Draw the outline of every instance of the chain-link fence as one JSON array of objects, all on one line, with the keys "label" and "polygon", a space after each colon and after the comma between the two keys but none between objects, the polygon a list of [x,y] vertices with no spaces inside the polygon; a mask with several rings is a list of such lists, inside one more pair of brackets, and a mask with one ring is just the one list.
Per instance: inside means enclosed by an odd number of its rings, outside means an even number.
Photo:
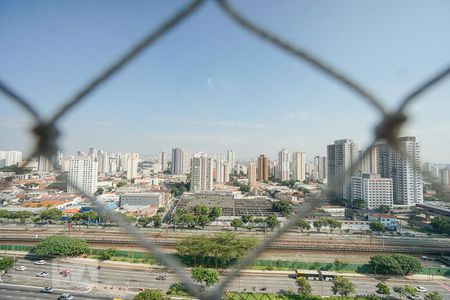
[{"label": "chain-link fence", "polygon": [[[401,127],[407,119],[405,109],[414,101],[450,74],[450,66],[445,67],[411,91],[407,93],[396,110],[390,111],[383,106],[378,98],[354,80],[328,63],[305,50],[264,29],[242,15],[225,0],[217,0],[216,4],[220,10],[245,30],[267,42],[268,44],[285,52],[293,58],[308,63],[356,94],[364,101],[370,104],[381,117],[378,125],[373,132],[374,136],[373,140],[356,162],[338,177],[329,188],[330,192],[337,191],[339,186],[353,174],[357,167],[368,154],[370,149],[379,141],[384,141],[388,143],[398,151],[403,152],[398,143],[398,135]],[[27,161],[41,155],[51,158],[55,156],[59,148],[57,143],[59,135],[58,121],[68,114],[76,106],[84,100],[96,89],[118,73],[125,66],[147,49],[153,45],[176,26],[181,25],[185,19],[193,15],[206,1],[202,0],[195,0],[177,12],[126,52],[82,89],[77,92],[58,110],[50,118],[45,119],[39,114],[30,100],[24,98],[0,80],[0,90],[12,101],[23,108],[35,122],[33,132],[36,139],[35,148]],[[92,204],[98,207],[100,213],[104,214],[113,221],[117,223],[143,247],[153,254],[158,260],[176,273],[187,287],[191,295],[203,299],[220,299],[229,283],[236,278],[241,270],[247,267],[270,245],[289,229],[295,226],[297,222],[304,214],[300,210],[280,228],[257,246],[234,266],[228,273],[214,288],[204,290],[195,285],[183,266],[171,256],[167,255],[152,241],[148,239],[135,227],[130,226],[122,217],[108,210],[91,195],[84,194],[82,190],[72,182],[66,182],[71,186],[87,197]],[[407,159],[413,162],[415,168],[420,168],[417,161],[410,158],[407,154],[403,153]]]}]

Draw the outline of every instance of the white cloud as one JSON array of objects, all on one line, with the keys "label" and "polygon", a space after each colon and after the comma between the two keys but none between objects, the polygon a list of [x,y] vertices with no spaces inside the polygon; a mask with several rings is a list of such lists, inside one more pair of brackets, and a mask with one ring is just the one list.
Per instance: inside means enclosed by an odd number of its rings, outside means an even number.
[{"label": "white cloud", "polygon": [[314,120],[318,119],[319,116],[318,115],[315,111],[311,111],[311,110],[309,111],[301,111],[291,112],[287,114],[288,117],[292,119],[307,120]]}]

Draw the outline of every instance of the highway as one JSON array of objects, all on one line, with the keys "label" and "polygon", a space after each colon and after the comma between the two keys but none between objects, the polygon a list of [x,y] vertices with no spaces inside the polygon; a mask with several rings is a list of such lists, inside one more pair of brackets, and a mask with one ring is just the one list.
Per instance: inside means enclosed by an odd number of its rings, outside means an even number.
[{"label": "highway", "polygon": [[[16,300],[20,299],[27,300],[56,299],[63,292],[61,291],[55,290],[55,292],[51,294],[41,293],[40,290],[41,288],[36,287],[18,286],[13,286],[5,284],[0,284],[0,300]],[[90,299],[94,300],[109,299],[113,299],[110,297],[103,297],[99,296],[87,295],[80,293],[72,293],[75,299]]]},{"label": "highway", "polygon": [[[9,276],[4,278],[4,283],[22,284],[41,287],[49,285],[59,288],[79,289],[77,294],[82,299],[110,299],[114,296],[131,299],[134,293],[140,288],[159,288],[165,290],[172,284],[179,281],[178,277],[164,269],[154,269],[146,268],[142,270],[136,269],[131,269],[125,265],[120,265],[112,267],[102,267],[97,271],[97,263],[93,260],[76,260],[72,263],[58,261],[50,262],[42,266],[38,266],[27,260],[18,259],[16,266],[23,265],[29,268],[25,271],[19,271],[11,270]],[[245,291],[259,290],[265,286],[268,292],[278,292],[282,290],[289,290],[296,291],[295,281],[285,273],[281,273],[262,271],[244,271],[241,275],[233,280],[227,290],[240,291]],[[450,299],[450,280],[443,281],[390,279],[386,283],[391,287],[398,285],[423,286],[430,291],[436,290],[446,299]],[[357,295],[375,291],[375,286],[378,281],[370,277],[360,276],[362,277],[349,277],[357,286]],[[323,295],[331,295],[331,282],[311,281],[314,294]],[[50,299],[28,289],[25,293],[19,295],[24,299]],[[0,299],[11,299],[7,296],[20,294],[8,287],[8,291],[2,292]],[[37,278],[35,274],[44,270],[50,273],[47,279]],[[68,269],[72,272],[70,277],[63,277],[58,272],[64,269]],[[167,280],[156,280],[157,275],[167,275]],[[123,291],[128,286],[129,292]],[[107,294],[111,298],[104,298]]]}]

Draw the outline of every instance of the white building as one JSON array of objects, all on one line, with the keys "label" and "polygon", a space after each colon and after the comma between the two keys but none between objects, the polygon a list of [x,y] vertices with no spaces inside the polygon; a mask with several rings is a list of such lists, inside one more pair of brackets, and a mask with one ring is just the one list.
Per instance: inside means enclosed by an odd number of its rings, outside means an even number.
[{"label": "white building", "polygon": [[139,155],[138,153],[126,153],[125,158],[125,165],[126,167],[124,171],[126,171],[127,175],[127,179],[130,180],[137,178],[137,171],[138,167]]},{"label": "white building", "polygon": [[[97,185],[98,163],[92,159],[88,157],[77,157],[79,158],[70,159],[69,164],[68,181],[74,184],[80,188],[84,193],[92,195],[97,191]],[[78,190],[68,184],[67,189],[67,193],[78,193]]]},{"label": "white building", "polygon": [[450,184],[450,170],[446,168],[447,169],[441,169],[440,172],[440,180],[442,185],[445,186],[449,186]]},{"label": "white building", "polygon": [[197,191],[211,191],[213,188],[213,173],[212,158],[205,153],[198,153],[191,159],[191,175],[190,190],[194,192]]},{"label": "white building", "polygon": [[380,176],[375,175],[366,173],[359,176],[352,176],[352,193],[351,197],[352,201],[357,200],[364,200],[366,208],[371,210],[379,207],[382,205],[386,205],[392,208],[393,206],[393,196],[392,179],[388,178],[380,178]]},{"label": "white building", "polygon": [[229,174],[234,174],[235,168],[235,164],[236,162],[235,158],[235,154],[233,150],[227,150],[227,160],[228,164]]},{"label": "white building", "polygon": [[[377,161],[378,173],[384,178],[391,178],[393,182],[393,197],[394,205],[409,206],[414,206],[418,203],[423,203],[423,187],[422,174],[420,170],[421,162],[421,156],[420,143],[417,142],[415,137],[403,137],[399,139],[399,146],[402,152],[397,151],[386,143],[378,143],[375,145],[377,153]],[[411,160],[405,157],[404,152]]]},{"label": "white building", "polygon": [[15,165],[21,162],[23,157],[23,155],[21,151],[5,151],[4,156],[4,161],[5,159],[4,166],[10,166]]},{"label": "white building", "polygon": [[314,179],[318,180],[322,180],[327,178],[327,158],[324,156],[319,156],[319,155],[314,157]]},{"label": "white building", "polygon": [[165,172],[167,169],[167,163],[168,161],[167,156],[167,152],[164,150],[163,150],[159,152],[159,160],[158,160],[161,165],[161,172]]},{"label": "white building", "polygon": [[290,179],[290,175],[289,156],[288,152],[286,149],[282,149],[278,154],[278,164],[279,179],[283,180],[282,181],[288,180]]},{"label": "white building", "polygon": [[97,154],[98,160],[98,169],[99,174],[105,174],[110,172],[110,162],[108,153],[104,151],[100,150]]},{"label": "white building", "polygon": [[[333,187],[338,178],[344,174],[346,170],[352,167],[357,158],[357,154],[358,146],[353,140],[349,139],[343,139],[341,140],[337,140],[331,145],[327,145],[328,173],[328,184],[329,188]],[[347,178],[343,183],[338,185],[336,190],[337,194],[336,196],[345,198],[346,199],[351,199],[351,180]]]},{"label": "white building", "polygon": [[190,171],[190,155],[189,151],[179,148],[174,148],[173,147],[172,152],[171,173],[175,175],[188,174]]},{"label": "white building", "polygon": [[305,163],[306,165],[305,157],[305,153],[303,152],[294,152],[292,155],[292,166],[291,172],[292,170],[292,179],[298,181],[302,182],[306,179],[305,174]]},{"label": "white building", "polygon": [[38,159],[38,170],[41,171],[50,171],[54,170],[54,166],[53,165],[52,160],[43,155],[39,155],[37,161]]}]

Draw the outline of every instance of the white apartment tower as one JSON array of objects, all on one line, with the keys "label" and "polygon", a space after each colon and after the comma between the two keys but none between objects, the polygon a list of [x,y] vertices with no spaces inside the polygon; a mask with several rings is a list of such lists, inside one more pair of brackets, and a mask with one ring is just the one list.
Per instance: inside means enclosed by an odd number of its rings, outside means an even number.
[{"label": "white apartment tower", "polygon": [[[328,173],[328,187],[330,188],[334,186],[338,178],[338,177],[343,175],[347,169],[351,168],[357,158],[358,145],[354,141],[350,139],[343,139],[341,140],[337,140],[331,145],[327,145]],[[347,199],[351,199],[351,179],[347,179],[336,187],[336,196],[341,197]]]},{"label": "white apartment tower", "polygon": [[164,150],[163,150],[159,152],[159,162],[161,165],[161,171],[163,172],[167,170],[167,152]]},{"label": "white apartment tower", "polygon": [[[70,159],[69,162],[68,181],[74,184],[80,188],[84,193],[92,195],[96,192],[97,187],[97,183],[98,163],[89,157],[76,157],[78,158]],[[79,191],[70,185],[68,183],[67,190],[68,193],[79,193]]]},{"label": "white apartment tower", "polygon": [[288,180],[290,179],[290,175],[289,156],[288,152],[286,149],[282,149],[278,154],[278,160],[279,166],[278,165],[279,178],[283,181]]},{"label": "white apartment tower", "polygon": [[15,165],[21,162],[23,156],[21,151],[6,151],[5,156],[5,166],[10,166]]},{"label": "white apartment tower", "polygon": [[327,160],[326,156],[319,156],[319,155],[314,157],[314,179],[318,180],[322,180],[327,178]]},{"label": "white apartment tower", "polygon": [[108,153],[104,151],[101,150],[97,153],[98,169],[99,174],[105,174],[110,172],[110,162]]},{"label": "white apartment tower", "polygon": [[38,170],[41,171],[50,171],[54,170],[54,166],[53,165],[52,160],[43,155],[40,155],[38,158]]},{"label": "white apartment tower", "polygon": [[184,150],[180,148],[174,148],[173,147],[172,152],[171,173],[175,175],[187,174],[190,170],[190,155],[189,151]]},{"label": "white apartment tower", "polygon": [[186,150],[182,150],[182,173],[184,174],[188,174],[190,173],[191,161],[191,157],[190,152]]},{"label": "white apartment tower", "polygon": [[392,208],[393,206],[393,184],[392,179],[388,178],[382,178],[378,175],[365,173],[359,176],[352,176],[352,193],[351,200],[363,200],[366,208],[371,210],[379,207],[382,205],[386,205]]},{"label": "white apartment tower", "polygon": [[139,155],[138,153],[126,153],[125,156],[125,170],[127,174],[127,179],[130,180],[137,178],[137,171],[138,167]]},{"label": "white apartment tower", "polygon": [[396,150],[388,144],[384,142],[377,143],[375,146],[377,153],[377,165],[378,173],[384,178],[391,178],[393,182],[393,197],[394,205],[410,206],[414,206],[419,203],[423,203],[423,187],[422,174],[420,169],[421,165],[421,148],[415,137],[400,137],[399,142],[400,151]]},{"label": "white apartment tower", "polygon": [[304,152],[294,152],[292,155],[292,163],[291,167],[292,175],[292,179],[298,181],[302,182],[306,179],[306,175],[305,168],[306,167],[305,154]]},{"label": "white apartment tower", "polygon": [[234,174],[235,170],[235,165],[236,161],[235,160],[235,152],[232,150],[227,150],[227,160],[228,164],[229,174]]},{"label": "white apartment tower", "polygon": [[191,177],[190,190],[194,192],[197,191],[211,191],[213,188],[213,173],[212,158],[207,155],[208,154],[202,153],[198,153],[194,155],[191,161]]}]

